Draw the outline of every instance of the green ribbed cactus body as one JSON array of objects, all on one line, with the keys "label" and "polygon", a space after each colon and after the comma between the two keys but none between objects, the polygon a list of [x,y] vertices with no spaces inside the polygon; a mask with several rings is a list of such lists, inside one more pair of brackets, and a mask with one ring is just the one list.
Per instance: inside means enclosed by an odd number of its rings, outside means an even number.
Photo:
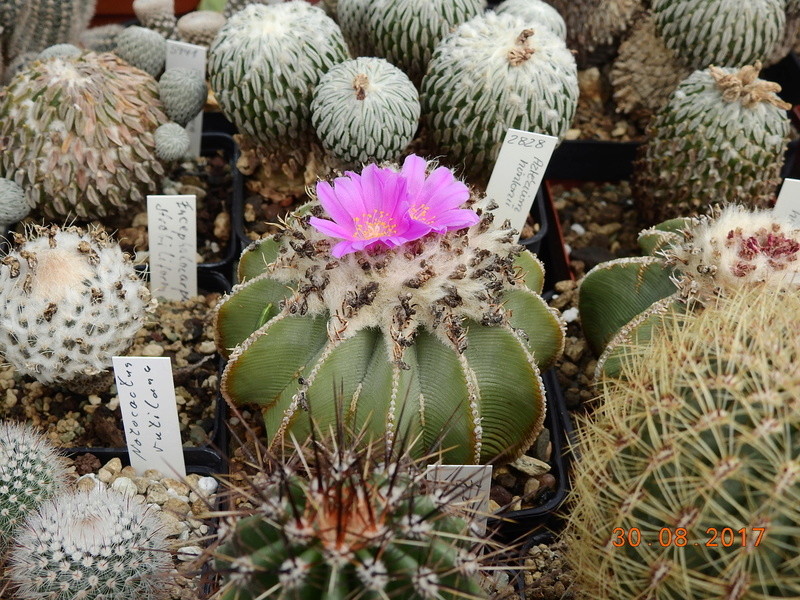
[{"label": "green ribbed cactus body", "polygon": [[758,60],[764,61],[783,36],[786,19],[786,4],[784,0],[690,0],[654,0],[652,7],[657,30],[669,48],[675,51],[681,59],[694,69],[704,69],[711,65],[719,67],[740,67]]},{"label": "green ribbed cactus body", "polygon": [[374,43],[368,34],[369,28],[369,7],[372,0],[338,0],[337,9],[337,19],[351,54],[353,57],[368,56],[374,55]]},{"label": "green ribbed cactus body", "polygon": [[469,177],[487,181],[508,128],[515,128],[564,138],[575,113],[578,96],[577,70],[573,56],[559,37],[545,28],[533,29],[523,20],[510,15],[487,13],[462,25],[437,46],[422,84],[421,97],[423,112],[436,152],[443,154],[443,161],[464,169]]},{"label": "green ribbed cactus body", "polygon": [[514,243],[515,231],[491,226],[492,213],[485,211],[481,222],[465,230],[427,236],[421,241],[381,253],[356,252],[333,260],[328,239],[306,224],[307,217],[293,216],[284,235],[251,247],[241,258],[240,283],[218,308],[216,318],[217,346],[230,357],[222,379],[222,392],[230,402],[261,404],[269,442],[278,444],[291,433],[302,439],[309,433],[304,407],[308,407],[323,431],[336,419],[336,395],[344,397],[347,422],[355,432],[363,428],[376,440],[408,435],[416,457],[441,450],[447,463],[464,464],[517,458],[532,443],[544,423],[544,392],[539,372],[551,366],[563,350],[564,336],[560,319],[540,297],[544,275],[541,263]]},{"label": "green ribbed cactus body", "polygon": [[313,90],[322,75],[335,65],[347,59],[347,49],[339,27],[323,11],[300,0],[271,5],[253,4],[232,15],[215,39],[209,51],[209,70],[210,82],[223,113],[245,134],[265,149],[267,153],[286,158],[301,153],[315,139],[310,117],[310,108]]},{"label": "green ribbed cactus body", "polygon": [[97,54],[89,52],[75,57],[61,56],[35,62],[15,76],[8,86],[0,90],[0,176],[16,181],[25,191],[28,202],[49,220],[60,222],[69,217],[85,219],[98,218],[141,209],[147,194],[156,193],[165,166],[155,153],[154,131],[168,120],[159,97],[157,83],[150,75],[131,66],[112,54]]},{"label": "green ribbed cactus body", "polygon": [[604,600],[627,598],[672,599],[676,598],[779,599],[800,598],[800,579],[796,549],[800,544],[800,465],[796,448],[800,430],[800,375],[797,368],[800,327],[800,298],[795,291],[782,292],[756,286],[716,300],[703,311],[681,316],[665,315],[647,346],[629,345],[619,379],[601,381],[601,400],[591,418],[582,419],[578,427],[578,460],[573,471],[572,508],[566,533],[569,561],[576,575],[576,586],[588,597]]},{"label": "green ribbed cactus body", "polygon": [[789,121],[785,111],[787,106],[774,93],[781,88],[775,84],[758,79],[758,69],[748,66],[738,71],[712,68],[692,74],[680,84],[667,103],[655,116],[648,127],[649,140],[640,148],[633,178],[633,196],[642,220],[649,224],[680,216],[706,211],[715,202],[739,203],[752,207],[766,207],[774,197],[775,189],[780,180],[780,167],[789,132]]},{"label": "green ribbed cactus body", "polygon": [[485,6],[485,0],[372,0],[369,4],[366,35],[370,38],[370,44],[374,49],[375,55],[385,58],[403,70],[417,86],[421,83],[435,46],[456,27],[481,13]]},{"label": "green ribbed cactus body", "polygon": [[323,76],[314,92],[311,108],[312,121],[323,148],[348,168],[368,162],[396,161],[411,141],[418,127],[420,112],[419,95],[414,85],[400,69],[380,58],[360,58],[339,63]]}]

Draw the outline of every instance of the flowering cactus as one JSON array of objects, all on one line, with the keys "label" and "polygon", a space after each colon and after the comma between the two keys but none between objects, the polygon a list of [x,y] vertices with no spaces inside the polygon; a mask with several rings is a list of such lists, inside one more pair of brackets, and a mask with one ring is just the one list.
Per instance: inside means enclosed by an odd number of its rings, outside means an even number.
[{"label": "flowering cactus", "polygon": [[218,307],[216,317],[217,345],[229,358],[221,386],[227,400],[262,404],[268,439],[276,445],[291,431],[303,438],[302,407],[310,406],[323,429],[333,420],[333,392],[340,391],[348,401],[348,421],[356,431],[366,427],[370,435],[390,439],[399,431],[422,436],[414,451],[420,456],[440,447],[450,462],[467,463],[516,458],[525,450],[541,429],[544,414],[543,389],[538,370],[551,366],[563,348],[564,336],[560,319],[539,297],[543,280],[542,264],[515,243],[518,233],[506,225],[493,226],[492,207],[476,198],[445,168],[434,169],[412,154],[401,168],[368,166],[360,176],[354,173],[317,186],[319,201],[287,219],[284,233],[251,246],[242,256],[239,278],[244,281]]}]

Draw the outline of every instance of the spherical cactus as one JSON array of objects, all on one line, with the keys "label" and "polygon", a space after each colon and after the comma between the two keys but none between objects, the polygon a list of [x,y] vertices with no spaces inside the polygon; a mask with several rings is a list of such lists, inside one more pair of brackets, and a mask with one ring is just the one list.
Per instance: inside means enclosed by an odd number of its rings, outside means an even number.
[{"label": "spherical cactus", "polygon": [[57,44],[44,49],[37,56],[37,60],[45,60],[51,57],[74,57],[81,54],[81,49],[71,44],[63,43],[61,44]]},{"label": "spherical cactus", "polygon": [[420,84],[436,45],[456,27],[481,13],[485,6],[485,0],[373,0],[368,4],[367,29],[362,33],[370,39],[367,44],[373,48],[376,56],[383,57],[403,70],[416,85]]},{"label": "spherical cactus", "polygon": [[796,450],[800,427],[800,373],[797,368],[800,325],[800,294],[756,286],[743,288],[734,296],[718,298],[702,312],[662,318],[657,335],[645,347],[629,345],[620,378],[602,381],[600,402],[590,419],[582,419],[578,429],[578,461],[573,470],[572,504],[566,536],[577,587],[589,598],[613,600],[624,598],[650,598],[657,600],[680,598],[800,598],[800,583],[795,550],[800,544],[800,472]]},{"label": "spherical cactus", "polygon": [[671,218],[706,211],[713,203],[721,201],[759,207],[767,206],[774,197],[775,189],[780,180],[780,167],[790,127],[785,111],[789,106],[775,95],[781,86],[758,78],[759,68],[747,66],[738,71],[712,67],[703,71],[696,71],[680,84],[663,109],[657,113],[648,128],[648,141],[639,150],[632,186],[636,206],[643,221],[652,224]]},{"label": "spherical cactus", "polygon": [[33,226],[29,240],[17,235],[19,247],[12,250],[0,261],[0,320],[4,325],[0,331],[0,354],[22,374],[29,375],[44,383],[52,383],[89,378],[109,368],[112,356],[123,353],[141,325],[150,297],[147,287],[137,275],[129,258],[104,232],[96,230],[86,233],[75,227],[66,228]]},{"label": "spherical cactus", "polygon": [[126,28],[116,22],[110,24],[97,26],[88,29],[81,34],[79,41],[81,47],[97,52],[113,52],[116,47],[116,37]]},{"label": "spherical cactus", "polygon": [[154,138],[156,147],[156,153],[162,160],[169,161],[174,161],[186,156],[189,150],[191,142],[188,133],[185,128],[175,123],[167,123],[157,128],[154,134]]},{"label": "spherical cactus", "polygon": [[400,600],[456,600],[464,597],[476,600],[488,597],[477,582],[481,547],[486,545],[470,533],[466,520],[445,511],[442,504],[456,504],[457,490],[431,489],[418,465],[401,456],[378,462],[385,456],[381,450],[357,452],[349,448],[346,439],[317,440],[313,446],[299,449],[302,454],[289,457],[289,466],[279,464],[271,474],[257,473],[250,488],[242,490],[257,507],[243,510],[226,520],[215,566],[224,576],[220,597],[224,600],[276,597],[287,598],[345,598],[370,597]]},{"label": "spherical cactus", "polygon": [[16,181],[25,190],[27,201],[49,220],[61,221],[70,215],[84,219],[97,218],[140,209],[148,193],[155,193],[164,170],[162,162],[155,156],[153,134],[156,128],[167,121],[154,79],[111,54],[86,53],[76,57],[55,57],[35,63],[16,75],[9,85],[0,91],[0,176]]},{"label": "spherical cactus", "polygon": [[174,13],[174,0],[134,0],[132,6],[138,20],[147,28],[157,32],[167,39],[173,39],[176,25],[176,17]]},{"label": "spherical cactus", "polygon": [[337,20],[352,56],[357,57],[374,55],[374,43],[369,33],[369,12],[371,0],[338,0],[337,7]]},{"label": "spherical cactus", "polygon": [[8,575],[20,600],[35,600],[47,598],[90,598],[98,600],[154,600],[164,597],[165,583],[172,567],[162,521],[155,513],[131,498],[115,491],[95,487],[94,491],[62,495],[45,503],[15,534],[15,546],[10,555]]},{"label": "spherical cactus", "polygon": [[510,14],[521,18],[533,24],[539,24],[546,27],[563,39],[566,39],[567,33],[567,28],[563,18],[560,14],[554,7],[543,0],[504,0],[496,9],[497,14]]},{"label": "spherical cactus", "polygon": [[210,46],[214,38],[226,21],[225,17],[221,13],[211,10],[198,10],[187,13],[177,20],[177,33],[181,40],[196,45]]},{"label": "spherical cactus", "polygon": [[379,58],[361,58],[340,63],[324,75],[314,92],[311,108],[312,122],[325,150],[349,168],[371,161],[397,160],[411,141],[418,127],[420,106],[417,90],[405,74],[396,67]]},{"label": "spherical cactus", "polygon": [[321,76],[336,64],[347,59],[347,49],[339,27],[322,10],[299,0],[273,5],[251,5],[233,15],[220,31],[210,49],[209,58],[210,82],[223,113],[245,134],[262,146],[267,154],[275,154],[278,160],[288,162],[293,158],[304,167],[309,145],[315,140],[310,117],[311,95]]},{"label": "spherical cactus", "polygon": [[0,178],[0,229],[4,229],[10,225],[19,221],[26,217],[30,211],[30,207],[25,198],[23,189],[13,181],[4,178]]},{"label": "spherical cactus", "polygon": [[198,74],[196,70],[181,68],[171,68],[164,72],[159,81],[159,91],[160,97],[164,103],[166,112],[173,121],[181,126],[186,126],[201,110],[207,98],[207,88],[204,77]]},{"label": "spherical cactus", "polygon": [[240,284],[218,307],[215,323],[218,347],[230,357],[220,385],[228,401],[261,404],[270,444],[281,444],[291,433],[301,439],[308,433],[301,408],[308,405],[324,431],[333,420],[336,393],[346,398],[348,424],[376,438],[390,440],[398,434],[419,440],[412,450],[419,457],[441,449],[448,463],[457,464],[516,459],[540,432],[544,416],[543,389],[539,371],[552,365],[563,349],[564,335],[559,317],[540,297],[544,277],[541,263],[515,243],[518,233],[506,224],[492,225],[493,215],[486,205],[475,212],[460,205],[480,206],[444,166],[427,173],[425,160],[411,154],[401,169],[369,165],[360,176],[354,173],[317,186],[320,202],[307,209],[315,216],[294,214],[282,234],[252,246],[240,260]]},{"label": "spherical cactus", "polygon": [[640,244],[648,256],[615,260],[597,265],[584,279],[580,288],[579,306],[584,332],[591,346],[601,357],[597,365],[598,373],[614,374],[619,370],[623,346],[635,339],[642,343],[648,339],[654,324],[664,312],[684,312],[690,308],[699,308],[719,297],[733,294],[743,287],[760,285],[775,289],[795,288],[800,280],[800,230],[775,218],[770,211],[752,211],[733,205],[722,210],[713,218],[705,216],[692,219],[675,219],[640,233]]},{"label": "spherical cactus", "polygon": [[526,21],[513,16],[488,13],[462,25],[437,46],[424,79],[421,93],[422,109],[435,146],[447,162],[464,168],[469,177],[487,181],[508,128],[514,128],[562,137],[566,134],[576,110],[578,95],[577,71],[574,59],[562,39],[545,28],[533,29]]},{"label": "spherical cactus", "polygon": [[166,39],[159,32],[143,27],[131,26],[124,29],[116,38],[116,46],[113,52],[131,65],[148,73],[153,77],[157,77],[163,72],[166,60]]},{"label": "spherical cactus", "polygon": [[0,547],[5,548],[9,543],[14,532],[25,520],[27,516],[45,502],[60,493],[65,484],[67,471],[65,461],[59,456],[56,448],[42,435],[28,425],[0,421]]},{"label": "spherical cactus", "polygon": [[675,51],[692,69],[704,69],[711,65],[722,67],[737,67],[766,59],[783,35],[786,19],[785,0],[751,0],[744,2],[737,0],[653,0],[652,8],[658,33],[668,47]]}]

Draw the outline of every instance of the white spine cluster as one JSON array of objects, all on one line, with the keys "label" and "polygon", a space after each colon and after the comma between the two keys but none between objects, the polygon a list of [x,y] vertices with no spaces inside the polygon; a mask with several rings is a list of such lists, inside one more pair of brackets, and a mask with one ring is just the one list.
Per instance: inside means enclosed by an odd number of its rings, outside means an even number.
[{"label": "white spine cluster", "polygon": [[566,40],[567,32],[567,28],[564,20],[561,15],[554,7],[543,0],[505,0],[496,10],[497,14],[510,14],[522,18],[533,25],[539,25],[544,26],[564,40]]},{"label": "white spine cluster", "polygon": [[107,369],[112,356],[124,352],[141,326],[150,301],[150,294],[144,282],[138,277],[128,256],[102,231],[92,230],[87,233],[76,227],[65,228],[33,226],[29,240],[19,236],[19,247],[9,252],[0,262],[0,353],[23,374],[32,376],[44,383],[69,381],[82,376],[93,376]]},{"label": "white spine cluster", "polygon": [[47,598],[90,598],[94,600],[153,600],[163,597],[164,588],[163,582],[171,567],[163,525],[158,516],[130,498],[115,491],[96,488],[92,491],[59,497],[44,504],[36,515],[29,518],[16,536],[16,546],[10,556],[9,578],[17,588],[18,597],[23,600],[37,600]]}]

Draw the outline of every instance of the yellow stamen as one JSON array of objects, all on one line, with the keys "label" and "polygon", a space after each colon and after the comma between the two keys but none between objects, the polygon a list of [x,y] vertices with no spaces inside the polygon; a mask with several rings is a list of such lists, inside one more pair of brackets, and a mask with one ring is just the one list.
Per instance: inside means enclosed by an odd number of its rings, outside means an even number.
[{"label": "yellow stamen", "polygon": [[371,213],[364,213],[359,217],[354,217],[355,229],[355,237],[359,239],[366,240],[384,236],[390,236],[396,233],[397,227],[392,217],[389,213],[375,208]]}]

